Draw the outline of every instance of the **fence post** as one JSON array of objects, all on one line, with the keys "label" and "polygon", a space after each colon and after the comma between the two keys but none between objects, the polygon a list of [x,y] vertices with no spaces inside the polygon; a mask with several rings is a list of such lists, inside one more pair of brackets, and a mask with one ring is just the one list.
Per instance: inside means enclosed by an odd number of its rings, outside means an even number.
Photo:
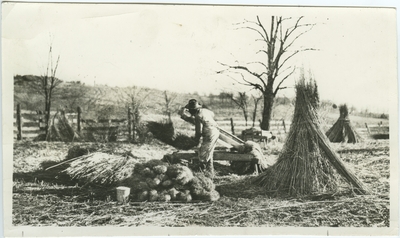
[{"label": "fence post", "polygon": [[130,143],[132,136],[132,131],[131,127],[132,129],[131,116],[131,107],[128,107],[128,140]]},{"label": "fence post", "polygon": [[21,108],[19,102],[17,105],[16,121],[17,127],[17,140],[21,140],[22,138],[22,127],[21,112]]},{"label": "fence post", "polygon": [[231,129],[232,135],[235,135],[234,128],[233,118],[230,118],[231,124]]},{"label": "fence post", "polygon": [[80,132],[81,130],[81,115],[82,111],[80,106],[78,106],[77,109],[77,131]]},{"label": "fence post", "polygon": [[287,132],[286,129],[286,127],[284,119],[282,119],[282,123],[284,130],[285,134]]}]

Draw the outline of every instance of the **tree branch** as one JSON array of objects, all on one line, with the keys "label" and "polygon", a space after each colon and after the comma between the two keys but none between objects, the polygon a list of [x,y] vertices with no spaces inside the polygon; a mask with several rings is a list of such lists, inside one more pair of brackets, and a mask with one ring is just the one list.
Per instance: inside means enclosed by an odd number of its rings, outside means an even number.
[{"label": "tree branch", "polygon": [[266,70],[268,70],[267,64],[266,66],[265,63],[258,61],[253,61],[255,62],[250,62],[247,64],[260,64],[265,67]]},{"label": "tree branch", "polygon": [[[277,93],[280,89],[284,89],[281,87],[280,87],[285,80],[294,73],[294,72],[296,68],[294,67],[292,71],[281,80],[278,84],[275,90],[274,91],[274,95],[275,97]],[[284,88],[286,88],[285,86]]]},{"label": "tree branch", "polygon": [[261,40],[266,41],[264,42],[268,42],[268,39],[258,30],[252,27],[242,27],[239,29],[249,29],[257,32],[262,38]]},{"label": "tree branch", "polygon": [[297,50],[295,51],[290,55],[286,58],[285,59],[278,67],[278,69],[279,69],[284,66],[285,63],[291,58],[295,55],[299,53],[300,52],[313,50],[317,50],[318,49],[310,48],[305,48],[303,49]]},{"label": "tree branch", "polygon": [[278,17],[278,19],[276,21],[276,27],[274,33],[274,34],[271,38],[275,39],[276,41],[277,37],[277,34],[280,27],[278,26],[280,26],[282,21],[282,17]]},{"label": "tree branch", "polygon": [[259,84],[250,82],[251,81],[246,80],[243,74],[241,73],[236,73],[241,75],[242,79],[245,83],[239,81],[233,77],[229,75],[226,75],[229,77],[239,84],[246,86],[250,86],[255,88],[256,89],[261,90],[259,91],[264,92],[264,88]]},{"label": "tree branch", "polygon": [[[249,86],[252,86],[256,89],[261,90],[259,91],[264,92],[264,88],[259,84],[255,83],[251,83],[251,82],[245,79],[244,75],[240,73],[241,76],[243,81],[247,82]],[[264,87],[266,86],[264,83]]]},{"label": "tree branch", "polygon": [[268,52],[265,50],[259,50],[255,53],[258,54],[259,53],[263,53],[267,54],[268,57]]},{"label": "tree branch", "polygon": [[262,74],[258,74],[248,69],[247,67],[238,65],[239,66],[232,66],[218,62],[221,64],[231,69],[242,70],[247,72],[255,77],[259,79],[264,86],[265,88],[266,86],[266,85],[263,79],[262,78],[263,75],[267,73],[265,72],[260,73]]},{"label": "tree branch", "polygon": [[[294,73],[295,68],[290,67],[286,68],[284,65],[288,64],[288,61],[300,52],[312,50],[317,50],[313,48],[295,48],[293,52],[291,49],[297,40],[306,33],[312,30],[316,24],[310,24],[302,22],[304,15],[297,18],[284,18],[281,16],[272,16],[268,26],[266,28],[261,21],[259,16],[256,16],[256,22],[245,21],[242,28],[257,32],[262,38],[256,37],[255,41],[262,41],[266,43],[263,47],[256,52],[256,54],[262,53],[261,58],[266,56],[266,60],[252,62],[245,64],[233,63],[233,65],[221,64],[226,67],[225,69],[217,72],[218,73],[222,73],[228,71],[234,73],[240,73],[242,78],[241,83],[237,81],[238,77],[235,76],[235,81],[243,85],[251,86],[263,92],[269,88],[275,96],[279,90],[287,88],[281,85]],[[263,66],[263,68],[258,67],[251,68],[251,64],[259,64]],[[257,78],[259,81],[248,76],[247,74]],[[275,88],[274,83],[281,79]],[[289,25],[285,26],[287,21],[289,21]]]},{"label": "tree branch", "polygon": [[298,18],[294,26],[292,27],[287,28],[286,34],[285,35],[285,39],[284,37],[285,41],[286,41],[289,36],[298,28],[300,20],[304,17],[302,16]]},{"label": "tree branch", "polygon": [[259,18],[259,16],[257,16],[257,20],[258,24],[256,25],[260,26],[263,31],[265,35],[266,41],[268,44],[270,41],[270,39],[267,32],[265,28],[262,24]]},{"label": "tree branch", "polygon": [[244,107],[243,106],[240,102],[233,97],[233,94],[232,97],[230,99],[240,108]]},{"label": "tree branch", "polygon": [[311,25],[311,28],[304,31],[298,34],[285,48],[285,52],[299,37],[300,37],[306,33],[312,30],[315,24],[308,24],[306,25]]}]

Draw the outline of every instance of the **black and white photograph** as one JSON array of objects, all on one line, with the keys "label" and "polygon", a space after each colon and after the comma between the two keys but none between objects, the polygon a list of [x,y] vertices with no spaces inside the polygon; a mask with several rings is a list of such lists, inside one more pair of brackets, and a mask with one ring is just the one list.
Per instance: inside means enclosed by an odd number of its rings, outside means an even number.
[{"label": "black and white photograph", "polygon": [[8,237],[37,236],[113,236],[248,235],[389,236],[398,235],[398,66],[397,11],[395,7],[288,6],[268,5],[153,3],[42,3],[9,1],[2,4],[2,132],[4,235]]}]

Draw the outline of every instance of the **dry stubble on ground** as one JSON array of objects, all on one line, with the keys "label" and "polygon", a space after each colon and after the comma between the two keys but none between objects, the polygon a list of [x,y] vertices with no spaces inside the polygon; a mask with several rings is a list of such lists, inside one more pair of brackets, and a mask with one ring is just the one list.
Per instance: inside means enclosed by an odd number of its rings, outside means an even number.
[{"label": "dry stubble on ground", "polygon": [[[389,140],[375,141],[370,140],[355,145],[337,144],[333,146],[344,161],[366,185],[371,190],[371,195],[360,196],[354,193],[345,185],[333,196],[324,194],[300,198],[270,198],[262,188],[253,186],[247,182],[250,176],[239,176],[232,173],[227,163],[216,164],[217,174],[215,180],[221,199],[215,202],[169,203],[147,202],[132,202],[122,205],[117,203],[115,197],[115,187],[89,186],[83,187],[60,172],[63,168],[44,171],[43,167],[63,160],[69,148],[78,143],[16,142],[14,146],[13,171],[13,197],[12,220],[14,226],[101,226],[105,225],[122,226],[211,226],[215,227],[226,226],[242,226],[246,227],[257,226],[288,226],[311,227],[323,226],[338,227],[388,227],[390,218],[389,187],[390,173]],[[155,141],[148,145],[106,144],[118,150],[129,150],[142,160],[161,159],[165,153],[171,153],[175,149]],[[276,157],[283,143],[271,143],[265,151],[266,155]],[[86,146],[91,143],[81,143]]]}]

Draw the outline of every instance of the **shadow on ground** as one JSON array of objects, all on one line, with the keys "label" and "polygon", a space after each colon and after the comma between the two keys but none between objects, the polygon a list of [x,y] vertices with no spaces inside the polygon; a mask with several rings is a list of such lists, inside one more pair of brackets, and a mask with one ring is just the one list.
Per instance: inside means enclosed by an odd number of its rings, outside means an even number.
[{"label": "shadow on ground", "polygon": [[220,194],[222,196],[233,198],[254,198],[258,196],[263,196],[268,195],[263,188],[255,185],[251,183],[251,179],[253,176],[246,175],[244,176],[234,176],[229,176],[215,177],[214,181],[216,184],[216,189]]},{"label": "shadow on ground", "polygon": [[22,172],[13,174],[13,181],[22,180],[26,182],[33,182],[33,183],[42,181],[47,183],[64,185],[69,186],[74,185],[78,182],[72,179],[68,174],[61,172],[69,167],[67,163],[47,170],[46,169],[61,162],[45,161],[40,164],[42,169],[30,172]]},{"label": "shadow on ground", "polygon": [[62,171],[69,167],[68,163],[57,167],[46,170],[46,168],[56,165],[57,163],[53,161],[46,161],[41,164],[43,169],[31,172],[23,173],[14,173],[13,178],[13,182],[23,181],[23,185],[17,185],[13,186],[13,194],[19,194],[28,193],[32,195],[44,196],[53,195],[59,197],[74,197],[77,201],[98,200],[104,200],[110,197],[111,198],[115,199],[115,185],[111,185],[105,186],[89,184],[82,184],[77,180],[72,178]]},{"label": "shadow on ground", "polygon": [[99,201],[103,201],[108,199],[112,200],[116,200],[116,196],[115,187],[82,187],[72,186],[68,187],[56,188],[43,187],[43,188],[32,186],[33,187],[15,188],[13,190],[13,195],[22,194],[29,194],[29,196],[33,196],[38,198],[42,196],[45,197],[51,196],[55,196],[67,200],[72,199],[77,202],[82,202],[98,200]]}]

